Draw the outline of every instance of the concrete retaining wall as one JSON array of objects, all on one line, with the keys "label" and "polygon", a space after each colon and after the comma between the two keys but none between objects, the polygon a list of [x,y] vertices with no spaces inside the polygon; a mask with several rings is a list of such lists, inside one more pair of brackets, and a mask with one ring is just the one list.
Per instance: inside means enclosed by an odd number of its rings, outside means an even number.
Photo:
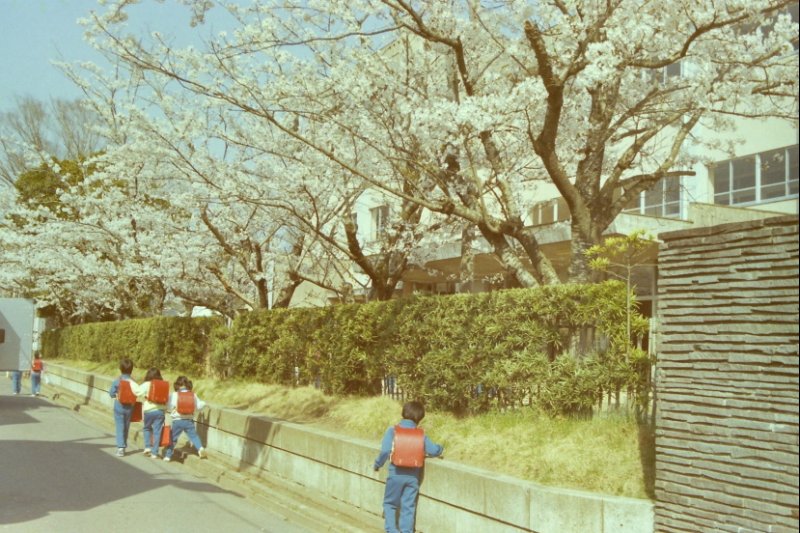
[{"label": "concrete retaining wall", "polygon": [[[647,500],[616,497],[593,493],[546,487],[530,482],[442,460],[430,460],[427,464],[417,515],[417,533],[483,532],[502,533],[536,532],[541,533],[653,533],[653,503]],[[378,453],[377,444],[263,416],[254,416],[240,411],[210,407],[205,410],[198,423],[198,430],[215,459],[224,460],[233,468],[254,473],[262,470],[289,480],[366,511],[380,515],[386,469],[377,474],[372,472],[372,464]],[[113,380],[104,376],[96,376],[48,362],[50,385],[84,398],[87,403],[104,405],[111,409],[113,402],[106,393]]]}]

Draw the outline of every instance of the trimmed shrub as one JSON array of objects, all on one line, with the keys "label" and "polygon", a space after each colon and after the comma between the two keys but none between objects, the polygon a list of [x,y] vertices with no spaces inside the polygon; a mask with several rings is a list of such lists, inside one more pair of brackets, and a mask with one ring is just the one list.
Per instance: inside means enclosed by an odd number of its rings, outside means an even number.
[{"label": "trimmed shrub", "polygon": [[220,323],[220,319],[210,318],[155,317],[114,322],[99,322],[45,331],[42,338],[43,356],[49,358],[81,359],[100,362],[117,361],[125,357],[131,358],[137,368],[157,367],[170,369],[195,375],[203,374],[209,343],[209,333],[214,326]]},{"label": "trimmed shrub", "polygon": [[[625,390],[637,398],[646,398],[649,393],[647,380],[649,360],[644,352],[632,349],[626,331],[626,287],[617,281],[588,285],[564,285],[442,297],[418,296],[383,302],[249,312],[237,317],[229,328],[209,319],[150,319],[82,325],[47,333],[47,350],[55,343],[58,355],[103,361],[129,355],[140,366],[152,365],[200,374],[206,351],[210,351],[210,371],[216,375],[284,385],[315,385],[332,394],[372,395],[380,392],[383,377],[394,376],[407,398],[422,398],[430,408],[460,413],[481,412],[493,407],[536,406],[551,414],[580,415],[589,412],[603,392]],[[647,321],[635,313],[631,329],[637,336],[646,331]]]}]

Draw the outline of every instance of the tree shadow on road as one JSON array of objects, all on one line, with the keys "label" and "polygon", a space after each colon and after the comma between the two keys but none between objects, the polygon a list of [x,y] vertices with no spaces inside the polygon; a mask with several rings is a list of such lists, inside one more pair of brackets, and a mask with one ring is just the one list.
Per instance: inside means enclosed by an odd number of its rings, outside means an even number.
[{"label": "tree shadow on road", "polygon": [[0,395],[0,426],[8,426],[20,424],[26,424],[35,423],[39,420],[29,414],[30,410],[48,405],[43,401],[34,397],[26,396],[8,396]]},{"label": "tree shadow on road", "polygon": [[[5,428],[0,433],[0,469],[2,476],[0,487],[0,525],[18,524],[37,519],[52,513],[88,511],[109,503],[140,495],[166,487],[181,489],[189,492],[174,493],[177,502],[180,497],[191,498],[193,492],[230,494],[238,498],[242,496],[208,482],[179,479],[186,476],[186,470],[145,457],[142,453],[130,451],[123,459],[114,456],[115,449],[112,436],[95,428],[79,427],[79,418],[68,409],[53,406],[42,400],[31,399],[27,402],[6,402],[3,397],[3,423]],[[64,411],[61,427],[53,424],[29,435],[29,423],[40,421],[27,412],[42,407],[54,408]],[[84,434],[89,431],[89,437],[58,440],[61,434],[73,435],[79,431]],[[13,428],[10,424],[25,424],[25,427]],[[152,501],[155,496],[144,496]]]}]

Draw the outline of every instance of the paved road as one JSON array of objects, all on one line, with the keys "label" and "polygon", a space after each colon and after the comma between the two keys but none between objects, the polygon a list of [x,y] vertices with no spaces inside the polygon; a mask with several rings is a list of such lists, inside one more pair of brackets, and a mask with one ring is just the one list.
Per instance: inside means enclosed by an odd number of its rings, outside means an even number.
[{"label": "paved road", "polygon": [[[11,395],[11,383],[3,371],[0,375],[0,530],[18,532],[45,532],[74,533],[156,531],[160,533],[209,532],[235,533],[256,531],[276,533],[307,533],[311,531],[280,515],[280,509],[269,511],[236,494],[196,476],[184,466],[147,458],[142,453],[131,453],[123,458],[115,457],[114,437],[72,411],[42,398]],[[23,386],[24,394],[30,386]]]}]

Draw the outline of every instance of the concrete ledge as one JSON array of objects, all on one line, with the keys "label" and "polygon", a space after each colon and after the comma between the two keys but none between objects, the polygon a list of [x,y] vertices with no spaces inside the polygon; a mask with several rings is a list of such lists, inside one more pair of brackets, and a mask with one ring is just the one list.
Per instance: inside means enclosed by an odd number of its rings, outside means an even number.
[{"label": "concrete ledge", "polygon": [[[550,487],[443,460],[430,460],[427,465],[418,508],[417,533],[452,533],[468,531],[559,533],[653,533],[653,502]],[[285,479],[377,516],[381,514],[385,468],[378,475],[372,471],[372,464],[378,452],[378,444],[264,416],[209,406],[198,419],[198,429],[209,450],[236,470],[258,475],[260,471]],[[100,404],[110,407],[113,403],[107,392],[112,380],[48,362],[48,375],[51,387],[62,388],[85,399],[85,403]]]}]

